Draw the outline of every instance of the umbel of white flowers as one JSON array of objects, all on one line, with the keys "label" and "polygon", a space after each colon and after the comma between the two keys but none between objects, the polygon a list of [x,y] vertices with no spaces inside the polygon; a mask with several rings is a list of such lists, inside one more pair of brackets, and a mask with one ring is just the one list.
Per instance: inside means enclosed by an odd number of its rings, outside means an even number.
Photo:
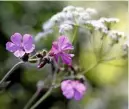
[{"label": "umbel of white flowers", "polygon": [[[120,21],[116,18],[108,18],[102,17],[98,19],[95,19],[95,18],[98,14],[96,10],[91,8],[86,8],[86,9],[81,7],[67,6],[60,12],[59,12],[51,17],[48,21],[43,24],[43,31],[45,32],[41,32],[34,38],[40,39],[42,37],[46,36],[48,34],[53,32],[53,28],[57,27],[59,30],[59,32],[60,34],[64,34],[73,30],[75,26],[82,27],[87,27],[88,30],[93,31],[98,31],[105,34],[111,41],[111,42],[113,45],[119,43],[119,41],[121,38],[125,38],[126,39],[124,33],[116,30],[112,30],[112,26]],[[126,49],[127,52],[128,43],[126,40],[125,42],[122,46],[124,46],[124,47],[122,47],[124,50],[125,51],[125,47]],[[126,45],[126,47],[125,46]]]}]

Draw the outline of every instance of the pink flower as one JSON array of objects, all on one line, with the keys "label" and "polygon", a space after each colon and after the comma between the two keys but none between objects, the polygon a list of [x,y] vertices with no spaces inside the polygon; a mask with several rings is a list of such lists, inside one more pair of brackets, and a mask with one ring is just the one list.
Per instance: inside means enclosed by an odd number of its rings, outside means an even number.
[{"label": "pink flower", "polygon": [[66,80],[62,82],[61,85],[61,89],[63,93],[63,94],[67,99],[71,99],[74,98],[76,100],[80,100],[83,96],[86,90],[86,86],[84,84],[77,80]]},{"label": "pink flower", "polygon": [[52,47],[50,51],[50,55],[53,55],[56,61],[58,62],[58,60],[61,56],[62,61],[66,64],[71,65],[72,63],[72,57],[75,55],[67,53],[70,51],[68,50],[73,50],[74,49],[72,45],[66,36],[60,36],[57,41],[54,41],[52,45]]},{"label": "pink flower", "polygon": [[26,34],[22,37],[23,36],[19,33],[16,33],[11,36],[11,41],[7,42],[6,45],[6,49],[11,52],[13,52],[16,57],[22,57],[26,54],[24,53],[29,53],[33,52],[34,48],[35,50],[35,45],[33,43],[33,39],[31,35],[30,34]]}]

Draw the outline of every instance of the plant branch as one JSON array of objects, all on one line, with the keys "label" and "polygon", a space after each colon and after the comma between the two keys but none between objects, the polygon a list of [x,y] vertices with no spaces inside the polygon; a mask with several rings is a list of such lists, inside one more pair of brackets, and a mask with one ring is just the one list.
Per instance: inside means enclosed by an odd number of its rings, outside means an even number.
[{"label": "plant branch", "polygon": [[0,85],[9,77],[12,72],[13,74],[13,71],[21,64],[25,62],[21,61],[19,62],[12,67],[6,74],[2,79],[0,82]]},{"label": "plant branch", "polygon": [[[52,67],[53,75],[51,86],[47,92],[33,105],[30,109],[34,109],[42,102],[51,94],[52,90],[54,87],[56,80],[57,72],[59,71],[56,72],[54,68],[54,71]],[[50,64],[53,66],[53,63]]]},{"label": "plant branch", "polygon": [[39,91],[36,91],[32,97],[28,102],[23,109],[28,109],[34,100],[35,100],[39,93]]},{"label": "plant branch", "polygon": [[72,37],[72,42],[73,44],[76,37],[77,34],[78,26],[75,25],[75,30]]}]

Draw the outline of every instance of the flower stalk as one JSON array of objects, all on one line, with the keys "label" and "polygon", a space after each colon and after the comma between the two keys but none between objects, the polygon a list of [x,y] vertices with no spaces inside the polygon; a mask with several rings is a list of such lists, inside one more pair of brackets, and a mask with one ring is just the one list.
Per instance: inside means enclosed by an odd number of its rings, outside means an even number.
[{"label": "flower stalk", "polygon": [[6,74],[2,79],[0,82],[0,85],[9,77],[12,72],[13,74],[13,71],[21,64],[25,62],[21,61],[19,62],[12,67]]}]

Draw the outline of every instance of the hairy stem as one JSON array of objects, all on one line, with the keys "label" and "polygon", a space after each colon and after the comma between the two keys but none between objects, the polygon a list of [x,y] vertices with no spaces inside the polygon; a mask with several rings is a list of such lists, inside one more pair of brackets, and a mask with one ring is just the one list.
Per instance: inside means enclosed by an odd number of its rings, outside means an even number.
[{"label": "hairy stem", "polygon": [[0,86],[10,75],[20,64],[24,63],[25,62],[21,61],[19,62],[12,67],[6,74],[2,79],[0,82]]},{"label": "hairy stem", "polygon": [[42,102],[51,94],[52,90],[54,87],[56,79],[57,72],[53,72],[54,74],[53,75],[52,82],[51,86],[47,92],[35,103],[30,109],[34,109]]},{"label": "hairy stem", "polygon": [[28,102],[23,109],[28,109],[34,100],[35,100],[39,93],[39,91],[36,91],[32,97]]},{"label": "hairy stem", "polygon": [[101,56],[99,57],[101,57],[103,53],[102,54],[103,50],[102,52],[103,48],[103,45],[106,39],[106,36],[105,38],[103,34],[101,40],[100,38],[101,42],[101,43],[99,51],[100,54],[97,54]]},{"label": "hairy stem", "polygon": [[34,109],[43,101],[51,94],[53,87],[50,87],[48,91],[35,103],[30,109]]},{"label": "hairy stem", "polygon": [[78,29],[78,26],[76,24],[75,27],[74,33],[72,37],[72,43],[74,43],[74,41],[75,41]]}]

